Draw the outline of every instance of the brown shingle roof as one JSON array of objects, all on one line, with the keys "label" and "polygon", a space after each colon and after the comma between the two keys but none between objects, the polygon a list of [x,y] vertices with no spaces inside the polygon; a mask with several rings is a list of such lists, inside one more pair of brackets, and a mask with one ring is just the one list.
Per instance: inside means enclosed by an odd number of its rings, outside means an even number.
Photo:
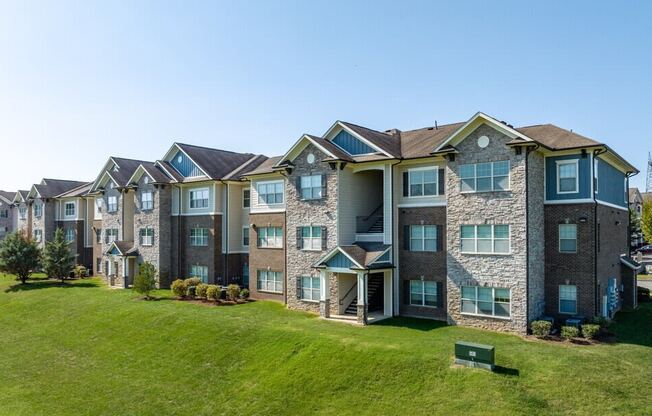
[{"label": "brown shingle roof", "polygon": [[253,169],[249,171],[243,173],[243,176],[255,175],[264,174],[275,173],[273,168],[276,164],[280,162],[283,156],[274,156],[276,157],[271,157],[267,159]]},{"label": "brown shingle roof", "polygon": [[89,182],[61,194],[57,195],[57,197],[77,197],[85,195],[89,192],[92,187],[93,183],[94,182]]},{"label": "brown shingle roof", "polygon": [[583,147],[598,146],[602,144],[579,134],[561,128],[551,124],[543,124],[518,128],[516,130],[531,138],[549,148],[555,150],[559,150]]},{"label": "brown shingle roof", "polygon": [[34,186],[42,198],[51,198],[72,190],[81,186],[87,184],[87,182],[74,181],[68,180],[53,179],[49,179],[45,178],[43,180],[45,184],[35,184]]},{"label": "brown shingle roof", "polygon": [[110,158],[119,166],[117,171],[110,170],[109,172],[110,176],[118,182],[116,186],[122,187],[127,186],[129,180],[137,169],[141,163],[152,163],[147,161],[115,157]]},{"label": "brown shingle roof", "polygon": [[257,155],[249,153],[239,153],[217,149],[180,143],[176,143],[178,147],[182,149],[211,179],[223,179],[237,168]]},{"label": "brown shingle roof", "polygon": [[142,162],[141,165],[146,173],[150,176],[155,183],[163,184],[172,182],[173,180],[158,164],[150,162]]},{"label": "brown shingle roof", "polygon": [[357,242],[349,246],[341,246],[339,247],[358,263],[364,267],[367,267],[385,251],[389,248],[389,245],[375,242]]},{"label": "brown shingle roof", "polygon": [[341,122],[342,124],[348,127],[355,132],[394,157],[400,157],[401,153],[401,144],[399,138],[396,136],[374,130],[348,122]]},{"label": "brown shingle roof", "polygon": [[10,202],[13,201],[14,198],[16,194],[16,192],[12,192],[2,191],[0,189],[0,197],[4,198],[5,200]]},{"label": "brown shingle roof", "polygon": [[412,158],[416,158],[429,156],[435,149],[465,123],[455,123],[453,124],[443,125],[436,127],[428,127],[420,129],[402,132],[400,133],[401,141],[401,153],[402,157],[407,159]]}]

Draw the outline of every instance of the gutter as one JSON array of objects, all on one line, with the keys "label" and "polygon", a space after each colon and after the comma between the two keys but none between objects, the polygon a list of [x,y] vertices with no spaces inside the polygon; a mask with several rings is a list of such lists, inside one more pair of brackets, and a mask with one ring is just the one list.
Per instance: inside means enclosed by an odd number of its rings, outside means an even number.
[{"label": "gutter", "polygon": [[227,284],[224,286],[228,286],[229,282],[228,274],[229,254],[229,220],[228,222],[229,214],[229,183],[223,180],[219,180],[225,187],[225,205],[223,223],[225,226],[223,232],[225,235],[224,242],[225,240],[223,269],[224,273],[224,282]]},{"label": "gutter", "polygon": [[595,196],[595,190],[594,186],[595,178],[595,158],[601,154],[607,152],[607,149],[595,149],[592,154],[593,157],[591,161],[591,188],[593,191],[591,197],[594,203],[594,220],[593,224],[594,230],[594,254],[593,258],[594,266],[594,288],[595,292],[594,299],[594,316],[600,316],[601,312],[599,309],[600,299],[601,295],[598,290],[599,285],[598,280],[598,241],[599,239],[597,223],[598,225],[598,202]]}]

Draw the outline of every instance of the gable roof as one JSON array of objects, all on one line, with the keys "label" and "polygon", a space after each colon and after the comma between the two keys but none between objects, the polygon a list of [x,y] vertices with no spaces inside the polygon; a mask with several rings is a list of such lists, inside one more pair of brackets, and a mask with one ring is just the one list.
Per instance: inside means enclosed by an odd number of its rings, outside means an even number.
[{"label": "gable roof", "polygon": [[217,180],[224,179],[237,168],[256,157],[256,155],[249,153],[241,153],[181,143],[173,143],[182,151],[211,179]]},{"label": "gable roof", "polygon": [[460,122],[446,125],[439,125],[436,127],[427,127],[419,129],[399,132],[401,147],[401,154],[404,159],[426,157],[430,156],[434,149],[438,148],[444,141],[464,124]]},{"label": "gable roof", "polygon": [[266,159],[261,163],[256,166],[251,170],[245,171],[242,175],[243,177],[264,174],[271,174],[277,171],[273,168],[282,160],[283,156],[275,156]]},{"label": "gable roof", "polygon": [[376,242],[356,242],[351,245],[338,246],[325,255],[315,263],[313,267],[325,267],[328,260],[329,260],[339,253],[341,253],[351,261],[355,269],[367,269],[377,267],[391,267],[391,263],[387,262],[383,262],[375,263],[375,261],[388,251],[392,246]]},{"label": "gable roof", "polygon": [[536,125],[517,128],[516,130],[526,135],[532,139],[542,144],[546,147],[553,150],[562,150],[585,147],[599,146],[603,144],[594,140],[551,124]]},{"label": "gable roof", "polygon": [[12,203],[16,195],[16,192],[12,192],[2,191],[0,189],[0,198],[4,200],[5,202],[9,204]]},{"label": "gable roof", "polygon": [[87,195],[91,188],[92,188],[93,182],[87,182],[87,183],[63,193],[56,196],[57,198],[72,197],[78,197],[82,196]]},{"label": "gable roof", "polygon": [[352,130],[359,135],[366,139],[374,145],[393,157],[397,158],[401,156],[401,148],[400,139],[393,135],[371,129],[348,122],[340,121],[340,123]]},{"label": "gable roof", "polygon": [[13,200],[13,202],[17,202],[24,201],[26,200],[30,191],[28,190],[18,190],[15,194]]},{"label": "gable roof", "polygon": [[140,179],[143,174],[147,174],[148,177],[152,179],[153,183],[164,184],[174,182],[176,181],[167,173],[163,169],[159,164],[150,162],[142,162],[134,172],[130,178],[129,177],[128,184],[130,185]]},{"label": "gable roof", "polygon": [[629,198],[628,198],[630,202],[634,202],[635,199],[642,200],[642,195],[639,190],[638,188],[631,188],[631,186],[628,190],[628,194]]},{"label": "gable roof", "polygon": [[83,182],[70,180],[65,180],[44,178],[40,184],[35,184],[30,191],[30,195],[35,189],[41,198],[52,198],[69,191],[87,184],[87,182]]},{"label": "gable roof", "polygon": [[122,187],[127,186],[131,177],[141,163],[152,163],[147,161],[131,159],[115,157],[111,157],[110,159],[113,160],[118,167],[118,170],[116,171],[109,169],[110,175],[114,180],[118,182],[116,186]]}]

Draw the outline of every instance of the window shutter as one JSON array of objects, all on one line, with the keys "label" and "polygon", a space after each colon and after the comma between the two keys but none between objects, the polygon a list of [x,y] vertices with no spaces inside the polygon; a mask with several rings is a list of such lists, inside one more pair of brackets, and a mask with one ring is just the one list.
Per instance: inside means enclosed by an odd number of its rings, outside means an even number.
[{"label": "window shutter", "polygon": [[301,276],[297,276],[296,279],[296,297],[297,299],[301,299],[301,288],[302,288],[301,284],[301,280],[302,280]]},{"label": "window shutter", "polygon": [[260,247],[260,240],[258,236],[259,232],[259,228],[255,228],[254,230],[256,239],[256,247]]},{"label": "window shutter", "polygon": [[436,282],[437,302],[437,307],[442,308],[443,306],[443,283],[441,282]]},{"label": "window shutter", "polygon": [[140,229],[139,232],[139,245],[143,245],[143,229]]},{"label": "window shutter", "polygon": [[438,170],[438,194],[440,195],[444,195],[445,193],[445,168],[441,168],[439,169]]},{"label": "window shutter", "polygon": [[155,239],[155,231],[156,230],[152,229],[152,245],[154,245]]},{"label": "window shutter", "polygon": [[411,304],[410,303],[410,281],[408,280],[404,280],[403,283],[403,303],[407,305]]},{"label": "window shutter", "polygon": [[321,184],[322,198],[326,198],[327,194],[327,185],[328,175],[324,174],[322,174],[321,177]]},{"label": "window shutter", "polygon": [[405,171],[407,172],[403,172],[403,196],[406,197],[409,195],[409,172]]},{"label": "window shutter", "polygon": [[410,249],[410,226],[408,225],[404,225],[403,230],[403,249],[409,251]]},{"label": "window shutter", "polygon": [[301,186],[301,176],[298,175],[296,178],[295,185],[297,193],[297,197],[300,199],[302,199]]},{"label": "window shutter", "polygon": [[321,248],[322,250],[326,250],[327,248],[327,228],[326,226],[322,226],[321,229]]},{"label": "window shutter", "polygon": [[439,251],[443,251],[443,226],[441,225],[437,225],[436,228],[436,237],[437,235],[436,250]]},{"label": "window shutter", "polygon": [[297,227],[296,230],[296,245],[299,250],[303,249],[302,240],[302,227]]}]

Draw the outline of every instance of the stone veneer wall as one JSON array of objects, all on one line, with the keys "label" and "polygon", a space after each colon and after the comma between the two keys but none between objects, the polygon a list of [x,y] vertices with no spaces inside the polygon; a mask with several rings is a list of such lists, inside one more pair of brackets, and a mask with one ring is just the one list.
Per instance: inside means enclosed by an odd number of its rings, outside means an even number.
[{"label": "stone veneer wall", "polygon": [[[16,211],[16,230],[21,231],[30,237],[34,237],[33,236],[31,225],[32,221],[32,209],[31,205],[25,202],[21,202],[21,203],[13,209]],[[20,219],[19,208],[25,208],[26,210],[25,219]]]},{"label": "stone veneer wall", "polygon": [[[31,237],[33,237],[33,230],[42,230],[42,239],[39,245],[40,248],[44,248],[46,241],[51,241],[56,230],[55,218],[56,220],[56,205],[54,199],[48,199],[44,200],[37,198],[29,205],[29,209],[31,217]],[[40,217],[33,216],[33,210],[36,203],[42,204],[42,213]]]},{"label": "stone veneer wall", "polygon": [[[102,241],[103,237],[102,230],[102,220],[93,220],[91,238],[92,236],[92,253],[93,271],[95,276],[105,275],[103,270],[104,264],[102,260],[103,256],[103,250],[102,252],[103,245]],[[96,230],[100,230],[100,241],[98,244]],[[98,270],[97,259],[100,259],[102,270]]]},{"label": "stone veneer wall", "polygon": [[16,225],[17,209],[16,207],[13,207],[9,204],[3,201],[0,201],[0,211],[7,211],[7,218],[0,217],[0,240],[4,238],[5,235],[15,232]]},{"label": "stone veneer wall", "polygon": [[[263,299],[274,300],[284,302],[285,298],[285,291],[287,287],[287,280],[285,270],[286,253],[285,249],[288,242],[287,238],[283,239],[285,243],[283,248],[261,248],[257,247],[257,233],[255,227],[250,227],[249,232],[249,269],[250,274],[249,283],[249,289],[252,297],[258,299]],[[257,290],[257,270],[281,271],[284,277],[284,293],[279,293],[261,292]],[[284,237],[287,233],[285,222],[285,212],[279,213],[249,213],[249,222],[257,227],[282,227]]]},{"label": "stone veneer wall", "polygon": [[[447,285],[448,321],[452,324],[480,327],[484,329],[525,333],[527,329],[526,303],[528,299],[526,291],[526,226],[525,167],[524,152],[520,155],[516,155],[514,150],[505,144],[512,139],[486,125],[481,125],[464,140],[456,146],[459,152],[454,161],[448,163],[446,174],[446,192],[448,196],[447,217],[448,276]],[[460,193],[459,164],[495,161],[510,160],[510,191],[471,193],[464,194]],[[511,253],[506,255],[461,254],[460,225],[479,225],[482,224],[510,224]],[[511,292],[511,317],[507,319],[481,316],[466,315],[461,313],[461,289],[463,285],[509,288]],[[490,141],[488,146],[482,150],[477,144],[477,138],[483,135],[488,136]]]},{"label": "stone veneer wall", "polygon": [[542,231],[545,227],[544,200],[544,158],[541,153],[534,151],[529,154],[527,163],[528,167],[528,265],[529,274],[528,281],[529,322],[537,319],[543,315],[545,310],[545,235]]},{"label": "stone veneer wall", "polygon": [[[122,241],[124,237],[124,231],[122,225],[123,201],[124,195],[116,189],[107,188],[105,193],[102,197],[102,243],[101,247],[103,268],[104,275],[110,284],[108,272],[105,267],[106,261],[111,262],[113,257],[105,254],[107,252],[109,245],[106,241],[106,229],[118,229],[118,236],[117,241]],[[114,275],[118,278],[114,282],[115,285],[122,286],[123,265],[121,260],[116,260],[117,268],[114,269]],[[108,212],[108,196],[117,196],[117,210],[114,212]]]},{"label": "stone veneer wall", "polygon": [[[329,250],[337,246],[337,200],[338,172],[331,169],[328,164],[322,162],[327,156],[310,143],[293,161],[295,167],[288,177],[286,191],[286,215],[287,231],[285,238],[287,257],[287,303],[289,308],[304,310],[319,313],[320,309],[318,302],[308,302],[300,300],[298,292],[299,276],[319,276],[319,271],[310,267],[316,262]],[[327,226],[327,247],[321,251],[309,251],[297,249],[297,242],[296,230],[298,226]],[[299,191],[296,186],[297,178],[301,176],[321,174],[327,175],[327,194],[325,198],[317,200],[304,201],[300,199]],[[337,280],[334,274],[330,277],[331,299],[331,314],[338,314],[337,295],[333,296],[333,289],[337,287]],[[307,157],[310,153],[314,154],[315,160],[313,164],[307,163]]]}]

